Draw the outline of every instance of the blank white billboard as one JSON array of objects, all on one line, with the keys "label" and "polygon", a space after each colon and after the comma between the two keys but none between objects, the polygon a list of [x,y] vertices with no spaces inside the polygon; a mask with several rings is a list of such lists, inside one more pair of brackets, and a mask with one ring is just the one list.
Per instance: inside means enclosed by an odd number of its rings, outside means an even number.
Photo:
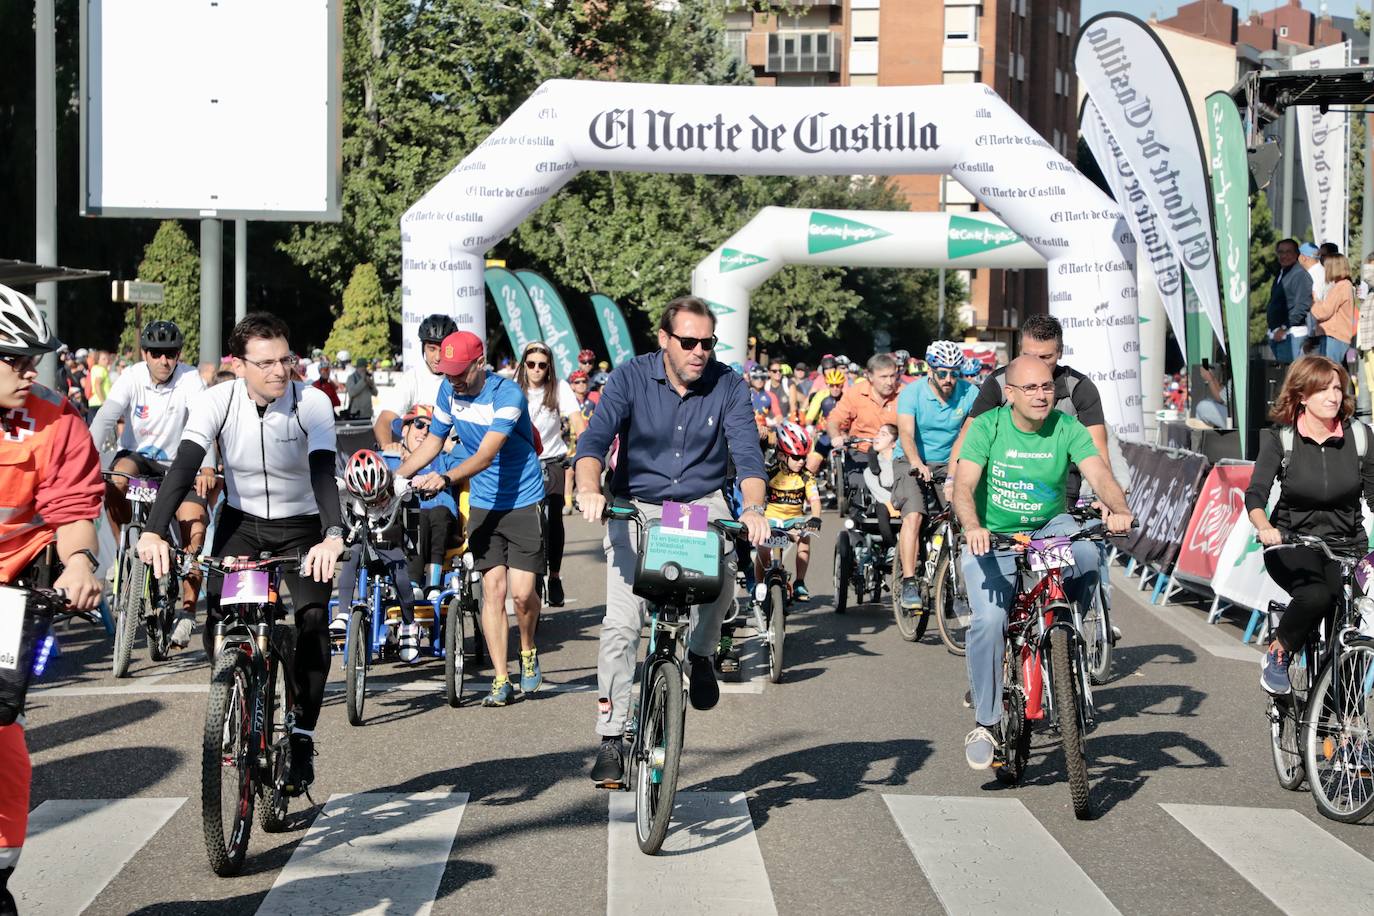
[{"label": "blank white billboard", "polygon": [[82,214],[94,216],[211,217],[283,220],[336,220],[340,219],[341,71],[342,45],[340,0],[83,0],[81,31]]}]

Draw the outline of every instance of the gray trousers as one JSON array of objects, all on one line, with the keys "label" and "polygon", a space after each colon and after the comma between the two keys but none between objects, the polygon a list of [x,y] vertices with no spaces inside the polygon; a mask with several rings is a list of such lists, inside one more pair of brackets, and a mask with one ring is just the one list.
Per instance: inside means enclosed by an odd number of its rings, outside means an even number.
[{"label": "gray trousers", "polygon": [[[646,618],[646,602],[632,593],[638,546],[637,530],[630,521],[610,520],[603,543],[607,555],[606,610],[600,636],[598,663],[598,710],[595,733],[604,737],[623,735],[630,708],[641,632]],[[733,542],[726,542],[724,557],[724,583],[720,595],[712,605],[694,607],[687,645],[690,652],[700,656],[712,656],[718,646],[722,623],[734,602],[736,561]],[[692,503],[709,506],[711,519],[730,519],[731,515],[723,497],[718,493]],[[635,505],[648,520],[659,519],[662,513],[661,507],[635,501]]]}]

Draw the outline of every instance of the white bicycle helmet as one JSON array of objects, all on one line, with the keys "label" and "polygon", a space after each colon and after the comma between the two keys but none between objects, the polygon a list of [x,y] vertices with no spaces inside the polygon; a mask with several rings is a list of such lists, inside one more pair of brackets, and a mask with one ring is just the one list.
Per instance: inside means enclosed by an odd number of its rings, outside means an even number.
[{"label": "white bicycle helmet", "polygon": [[798,424],[788,422],[777,431],[777,446],[783,454],[795,457],[804,457],[809,453],[811,444],[809,434]]},{"label": "white bicycle helmet", "polygon": [[393,486],[393,475],[391,469],[375,451],[363,449],[354,453],[350,458],[345,469],[344,478],[345,485],[350,495],[369,505],[374,505],[384,501],[391,495]]},{"label": "white bicycle helmet", "polygon": [[19,356],[35,356],[56,350],[59,343],[49,328],[43,315],[31,298],[4,285],[0,285],[0,353]]},{"label": "white bicycle helmet", "polygon": [[925,361],[932,370],[937,368],[962,370],[965,360],[965,355],[961,347],[955,342],[948,340],[938,340],[933,342],[928,346],[925,356]]}]

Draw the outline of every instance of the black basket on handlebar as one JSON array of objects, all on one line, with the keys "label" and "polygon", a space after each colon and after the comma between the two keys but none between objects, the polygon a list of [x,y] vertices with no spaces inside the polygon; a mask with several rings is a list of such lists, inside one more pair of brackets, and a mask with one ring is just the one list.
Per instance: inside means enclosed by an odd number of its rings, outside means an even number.
[{"label": "black basket on handlebar", "polygon": [[663,527],[659,519],[647,523],[643,538],[643,547],[638,556],[633,589],[635,595],[660,605],[687,606],[706,604],[717,600],[724,586],[723,539],[715,529],[691,531]]},{"label": "black basket on handlebar", "polygon": [[[0,588],[4,594],[0,601],[0,726],[13,724],[23,712],[27,692],[33,676],[34,660],[48,636],[56,609],[54,604],[32,593],[17,589]],[[24,600],[16,645],[11,641],[14,635],[14,608],[10,606],[10,595],[21,595]]]}]

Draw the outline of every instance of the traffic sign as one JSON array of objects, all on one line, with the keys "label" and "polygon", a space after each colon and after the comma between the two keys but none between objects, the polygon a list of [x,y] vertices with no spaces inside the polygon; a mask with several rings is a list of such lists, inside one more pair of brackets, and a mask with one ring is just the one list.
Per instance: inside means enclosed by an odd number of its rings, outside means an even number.
[{"label": "traffic sign", "polygon": [[156,282],[128,281],[126,285],[125,295],[126,301],[134,303],[142,303],[159,304],[164,301],[164,285]]}]

